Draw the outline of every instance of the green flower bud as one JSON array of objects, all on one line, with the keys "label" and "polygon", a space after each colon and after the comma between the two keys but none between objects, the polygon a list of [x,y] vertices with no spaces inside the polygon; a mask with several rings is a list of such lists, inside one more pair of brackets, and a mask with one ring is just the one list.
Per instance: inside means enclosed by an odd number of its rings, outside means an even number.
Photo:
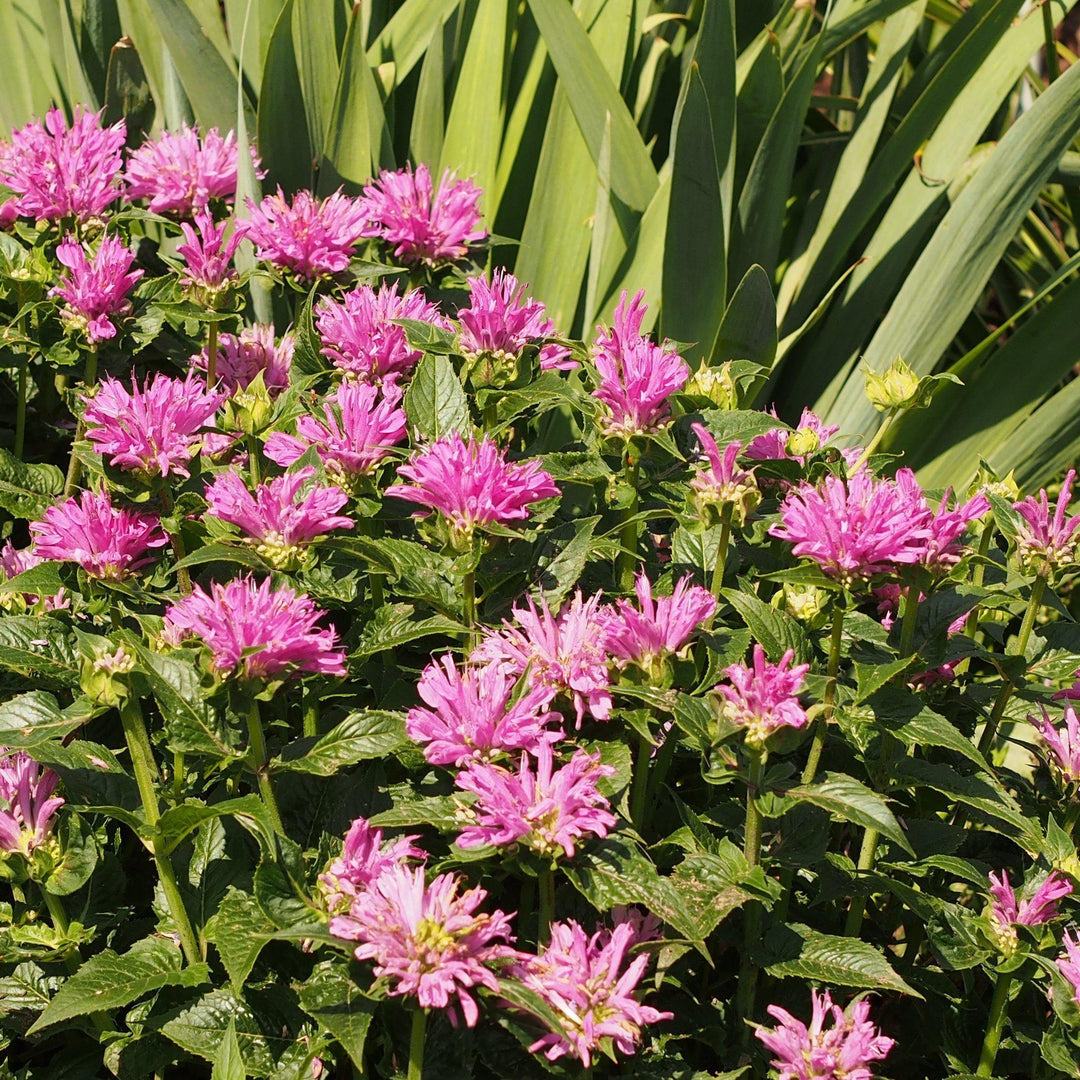
[{"label": "green flower bud", "polygon": [[692,374],[683,391],[689,395],[706,399],[720,409],[731,411],[738,408],[738,391],[732,375],[730,362],[726,362],[717,368],[702,367]]},{"label": "green flower bud", "polygon": [[224,430],[240,431],[247,435],[256,435],[263,431],[270,422],[273,414],[273,400],[265,385],[261,370],[245,389],[237,392],[224,404],[223,411]]},{"label": "green flower bud", "polygon": [[886,411],[896,408],[910,408],[918,403],[920,396],[920,379],[902,359],[898,357],[883,373],[879,374],[868,369],[864,369],[865,389],[867,397],[877,410]]},{"label": "green flower bud", "polygon": [[125,676],[135,668],[135,658],[121,646],[113,653],[103,652],[91,657],[84,658],[80,668],[80,684],[83,691],[89,698],[103,705],[116,706],[129,695],[129,686]]},{"label": "green flower bud", "polygon": [[827,592],[813,585],[804,586],[785,582],[783,589],[784,605],[788,614],[801,621],[809,621],[816,617],[823,609],[827,600]]},{"label": "green flower bud", "polygon": [[786,453],[795,458],[801,458],[814,453],[820,449],[821,443],[818,435],[812,428],[796,428],[789,437],[785,445]]}]

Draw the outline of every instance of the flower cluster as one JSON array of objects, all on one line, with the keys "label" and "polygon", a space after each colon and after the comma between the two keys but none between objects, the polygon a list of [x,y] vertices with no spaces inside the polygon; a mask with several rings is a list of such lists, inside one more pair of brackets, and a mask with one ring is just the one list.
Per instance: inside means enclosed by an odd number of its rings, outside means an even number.
[{"label": "flower cluster", "polygon": [[116,319],[132,310],[128,295],[143,275],[142,269],[132,270],[133,256],[121,240],[108,236],[102,239],[96,251],[88,257],[85,247],[76,240],[66,240],[57,246],[56,258],[68,271],[52,292],[65,301],[64,317],[67,325],[83,333],[91,347],[115,337],[117,333]]}]

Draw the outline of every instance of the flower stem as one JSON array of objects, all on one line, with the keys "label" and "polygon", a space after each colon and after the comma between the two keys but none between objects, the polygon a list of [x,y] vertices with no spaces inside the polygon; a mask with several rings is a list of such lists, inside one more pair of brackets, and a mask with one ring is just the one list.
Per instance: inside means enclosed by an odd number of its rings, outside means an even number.
[{"label": "flower stem", "polygon": [[1003,1027],[1006,1019],[1009,993],[1013,976],[1011,972],[998,974],[991,1003],[988,1022],[975,1075],[979,1077],[988,1077],[992,1076]]},{"label": "flower stem", "polygon": [[[81,474],[81,462],[75,451],[76,444],[83,438],[85,431],[85,421],[80,417],[78,421],[69,459],[69,464],[63,494],[65,498],[71,498],[78,486]],[[88,353],[85,361],[83,381],[87,389],[91,388],[97,378],[98,359],[96,350],[91,349]]]},{"label": "flower stem", "polygon": [[539,902],[538,907],[538,925],[537,940],[538,944],[546,944],[550,939],[550,926],[554,919],[555,899],[554,873],[551,867],[546,867],[539,872],[538,881]]},{"label": "flower stem", "polygon": [[261,450],[259,440],[253,435],[249,435],[246,439],[248,451],[249,463],[249,468],[253,484],[257,489],[261,483]]},{"label": "flower stem", "polygon": [[[177,564],[183,561],[186,556],[186,550],[178,524],[177,528],[166,532]],[[182,596],[190,595],[192,591],[191,579],[187,568],[177,565],[176,570],[178,587]],[[175,504],[168,486],[163,486],[161,496],[162,502],[166,515],[172,515]]]},{"label": "flower stem", "polygon": [[178,804],[182,801],[183,785],[185,774],[185,756],[183,752],[175,751],[173,757],[172,795],[174,803]]},{"label": "flower stem", "polygon": [[720,525],[721,530],[717,554],[712,576],[711,589],[714,598],[719,600],[723,582],[730,537],[732,512],[733,508],[731,504],[727,502],[721,510]]},{"label": "flower stem", "polygon": [[808,759],[801,778],[801,784],[810,784],[816,776],[828,730],[834,711],[845,611],[841,604],[837,604],[833,618],[827,674],[827,681],[824,693],[824,711],[816,723]]},{"label": "flower stem", "polygon": [[[1029,601],[1015,646],[1010,655],[1021,655],[1025,653],[1037,613],[1041,606],[1048,579],[1041,573],[1032,585]],[[997,734],[998,728],[1006,706],[1016,685],[1011,678],[1006,678],[995,702],[993,710],[983,730],[977,749],[984,757],[988,756]]]},{"label": "flower stem", "polygon": [[636,518],[639,509],[638,482],[638,466],[632,463],[630,456],[631,450],[628,444],[624,459],[624,467],[626,482],[632,493],[629,503],[621,510],[620,549],[618,557],[618,579],[620,587],[625,593],[633,590],[634,572],[638,557],[639,523]]},{"label": "flower stem", "polygon": [[894,407],[889,412],[873,437],[855,464],[849,471],[849,475],[856,472],[866,464],[881,442],[900,409]]},{"label": "flower stem", "polygon": [[[869,894],[869,887],[864,885],[857,888],[852,898],[844,930],[845,936],[856,937],[860,933],[865,911],[865,907]],[[879,831],[873,828],[868,828],[864,831],[857,868],[860,873],[866,873],[872,870],[880,836]]]},{"label": "flower stem", "polygon": [[[159,778],[138,697],[129,694],[119,712],[147,825],[152,829],[156,827],[160,814],[156,790],[156,784]],[[202,953],[182,899],[171,858],[158,837],[148,845],[152,853],[168,909],[177,928],[182,948],[189,965],[202,962]]]},{"label": "flower stem", "polygon": [[1042,0],[1041,6],[1044,35],[1046,72],[1048,85],[1053,83],[1060,73],[1054,26],[1054,19],[1051,7],[1050,0]]},{"label": "flower stem", "polygon": [[422,1080],[423,1065],[426,1029],[426,1010],[418,1008],[413,1014],[411,1031],[407,1080]]},{"label": "flower stem", "polygon": [[[738,1021],[753,1019],[758,969],[749,956],[751,949],[761,934],[762,906],[755,900],[746,907],[743,949],[737,983],[735,1015]],[[748,748],[748,772],[744,842],[744,853],[749,869],[760,865],[763,818],[757,803],[763,781],[765,757],[761,751]],[[741,1045],[748,1046],[752,1028],[744,1024],[739,1034]]]},{"label": "flower stem", "polygon": [[256,773],[259,794],[271,820],[274,830],[281,836],[285,835],[279,808],[273,788],[269,770],[269,761],[259,704],[257,700],[252,700],[247,716],[247,722],[249,738],[249,752],[248,763]]},{"label": "flower stem", "polygon": [[905,596],[905,602],[901,630],[900,657],[905,658],[911,656],[914,651],[914,639],[917,620],[917,614],[920,603],[922,573],[916,568]]},{"label": "flower stem", "polygon": [[303,736],[308,737],[317,737],[319,733],[319,708],[320,702],[318,693],[313,687],[309,687],[306,692],[303,709]]},{"label": "flower stem", "polygon": [[631,820],[640,834],[644,826],[644,819],[647,803],[650,768],[652,761],[653,741],[646,735],[639,733],[637,753],[634,767],[630,798]]},{"label": "flower stem", "polygon": [[218,349],[218,325],[217,321],[210,321],[208,329],[208,344],[207,375],[206,380],[208,388],[212,389],[216,382],[216,372]]},{"label": "flower stem", "polygon": [[[14,456],[21,458],[24,452],[26,420],[28,370],[26,364],[18,369],[17,383],[18,391],[14,445]],[[27,365],[30,360],[27,356]]]}]

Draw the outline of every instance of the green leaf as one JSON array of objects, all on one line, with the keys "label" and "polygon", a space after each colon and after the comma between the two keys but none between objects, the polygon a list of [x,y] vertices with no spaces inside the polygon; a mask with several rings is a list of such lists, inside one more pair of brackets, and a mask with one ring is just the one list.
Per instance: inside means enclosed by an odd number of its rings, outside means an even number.
[{"label": "green leaf", "polygon": [[307,1013],[342,1046],[356,1067],[362,1071],[364,1067],[363,1055],[365,1042],[377,1002],[361,993],[349,972],[348,966],[336,961],[329,961],[317,965],[308,979],[299,989],[300,1004]]},{"label": "green leaf", "polygon": [[949,749],[965,757],[981,770],[986,770],[986,761],[971,741],[946,718],[926,707],[917,696],[899,687],[884,687],[868,700],[877,720],[907,746],[931,746]]},{"label": "green leaf", "polygon": [[34,520],[41,518],[54,503],[62,491],[64,484],[63,474],[56,466],[44,464],[26,464],[6,450],[0,448],[0,507],[16,517]]},{"label": "green leaf", "polygon": [[61,564],[55,562],[43,562],[19,574],[13,576],[0,583],[0,593],[21,593],[40,597],[47,596],[54,596],[64,587],[58,571]]},{"label": "green leaf", "polygon": [[869,829],[874,829],[914,856],[914,853],[897,820],[882,797],[852,777],[837,773],[826,773],[821,779],[811,785],[802,785],[789,789],[785,794],[790,797],[819,807],[838,817]]},{"label": "green leaf", "polygon": [[263,857],[254,875],[254,894],[262,910],[279,928],[286,928],[311,922],[314,914],[308,901],[304,883],[304,867],[302,855],[298,846],[282,837],[278,837],[276,858]]},{"label": "green leaf", "polygon": [[[0,978],[0,1015],[11,1017],[24,1013],[35,1016],[48,1006],[51,996],[62,980],[56,976],[47,976],[39,966],[32,962],[22,962],[17,965],[9,976]],[[25,1027],[29,1027],[30,1021],[26,1021]]]},{"label": "green leaf", "polygon": [[760,947],[751,951],[768,973],[775,978],[798,978],[818,983],[867,989],[874,989],[923,997],[892,969],[882,953],[869,944],[856,938],[822,934],[799,923],[786,926],[777,926],[768,931]]},{"label": "green leaf", "polygon": [[910,667],[913,662],[913,657],[906,657],[883,663],[877,662],[863,663],[857,662],[853,665],[856,678],[856,695],[854,703],[859,704],[865,701],[889,682],[892,678]]},{"label": "green leaf", "polygon": [[470,423],[468,403],[464,390],[450,361],[442,355],[424,355],[419,362],[404,398],[404,406],[411,429],[418,431],[421,438],[429,441],[441,438],[452,432],[467,433]]},{"label": "green leaf", "polygon": [[67,687],[78,686],[80,660],[69,633],[60,621],[46,616],[11,616],[0,619],[0,666],[23,675]]},{"label": "green leaf", "polygon": [[83,817],[77,814],[68,814],[63,817],[59,830],[61,856],[43,883],[46,890],[53,895],[69,895],[81,889],[91,877],[98,860],[98,846],[93,830]]},{"label": "green leaf", "polygon": [[69,714],[61,710],[54,695],[41,691],[31,691],[0,703],[0,744],[10,749],[27,749],[49,741],[62,738],[81,727],[86,721],[86,715]]},{"label": "green leaf", "polygon": [[403,604],[384,604],[365,625],[359,637],[356,647],[350,654],[349,659],[353,664],[385,651],[430,636],[461,633],[464,627],[455,620],[439,616],[416,620],[411,617],[415,610],[413,605]]},{"label": "green leaf", "polygon": [[718,853],[691,852],[677,865],[669,880],[694,927],[694,937],[704,940],[726,918],[746,902],[756,898],[756,894],[741,886],[750,869],[744,856],[730,841],[724,840]]},{"label": "green leaf", "polygon": [[627,108],[572,7],[563,0],[529,0],[529,5],[594,162],[598,161],[608,115],[611,119],[611,186],[615,194],[632,209],[645,210],[657,189],[657,176],[642,139]]},{"label": "green leaf", "polygon": [[234,1021],[230,1021],[214,1061],[210,1080],[244,1080],[247,1075],[236,1033]]},{"label": "green leaf", "polygon": [[164,1034],[184,1050],[212,1062],[220,1055],[228,1031],[232,1028],[241,1053],[246,1071],[257,1076],[270,1076],[275,1066],[274,1055],[270,1048],[270,1040],[247,1001],[230,990],[216,989],[207,994],[164,1024],[160,1029]]},{"label": "green leaf", "polygon": [[330,776],[344,768],[362,761],[387,757],[409,741],[405,733],[404,717],[398,713],[375,710],[364,710],[351,713],[328,733],[317,740],[304,739],[291,744],[284,750],[279,763],[279,768],[322,776]]},{"label": "green leaf", "polygon": [[224,817],[243,817],[251,820],[271,845],[274,832],[273,825],[260,798],[255,793],[215,803],[206,803],[190,800],[166,810],[158,820],[157,831],[170,847],[174,847],[199,826],[212,819]]},{"label": "green leaf", "polygon": [[206,937],[216,946],[234,991],[239,994],[262,949],[277,927],[265,914],[254,896],[231,886],[206,929]]},{"label": "green leaf", "polygon": [[773,362],[778,348],[776,303],[770,281],[761,266],[754,264],[747,270],[725,311],[708,358],[709,365],[715,366],[729,360],[748,360],[768,368]]},{"label": "green leaf", "polygon": [[461,826],[458,801],[453,796],[431,796],[410,801],[399,800],[393,808],[374,815],[368,820],[373,826],[389,828],[409,827],[419,825],[431,825],[443,832],[459,830]]},{"label": "green leaf", "polygon": [[146,994],[166,986],[195,987],[207,980],[210,971],[204,963],[181,969],[182,957],[179,947],[167,938],[152,936],[138,942],[122,955],[106,949],[87,960],[64,983],[30,1030],[34,1033],[69,1019],[125,1006]]},{"label": "green leaf", "polygon": [[575,521],[573,537],[552,556],[546,557],[546,549],[541,552],[538,562],[542,575],[539,583],[543,590],[543,597],[550,607],[556,610],[581,577],[593,548],[595,529],[600,520],[598,515]]},{"label": "green leaf", "polygon": [[805,631],[793,618],[763,602],[751,593],[728,589],[722,591],[722,595],[728,600],[744,620],[755,640],[761,644],[770,660],[777,663],[788,649],[794,649],[796,661],[809,658],[812,651]]}]

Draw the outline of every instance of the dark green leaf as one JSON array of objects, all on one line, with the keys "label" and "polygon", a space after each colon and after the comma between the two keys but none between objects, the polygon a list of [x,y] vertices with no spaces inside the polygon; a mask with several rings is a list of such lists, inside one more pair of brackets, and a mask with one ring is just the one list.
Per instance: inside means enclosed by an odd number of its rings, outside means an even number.
[{"label": "dark green leaf", "polygon": [[349,972],[348,966],[334,960],[317,965],[309,979],[299,988],[300,1005],[343,1047],[356,1067],[362,1071],[364,1066],[363,1052],[368,1030],[377,1003],[360,992]]},{"label": "dark green leaf", "polygon": [[64,476],[56,466],[45,464],[26,464],[8,451],[0,448],[0,507],[16,517],[34,520],[41,518],[54,503],[63,490]]},{"label": "dark green leaf", "polygon": [[207,937],[217,948],[235,993],[240,992],[260,952],[276,928],[274,924],[264,913],[255,897],[231,886],[207,928]]},{"label": "dark green leaf", "polygon": [[435,440],[454,432],[466,433],[469,426],[469,410],[465,393],[450,361],[442,355],[426,355],[419,361],[404,399],[404,406],[411,429],[418,431],[424,440]]},{"label": "dark green leaf", "polygon": [[328,777],[341,769],[360,761],[386,757],[408,741],[405,731],[404,719],[401,714],[375,710],[352,712],[331,731],[314,742],[303,740],[286,747],[279,764],[281,768]]}]

